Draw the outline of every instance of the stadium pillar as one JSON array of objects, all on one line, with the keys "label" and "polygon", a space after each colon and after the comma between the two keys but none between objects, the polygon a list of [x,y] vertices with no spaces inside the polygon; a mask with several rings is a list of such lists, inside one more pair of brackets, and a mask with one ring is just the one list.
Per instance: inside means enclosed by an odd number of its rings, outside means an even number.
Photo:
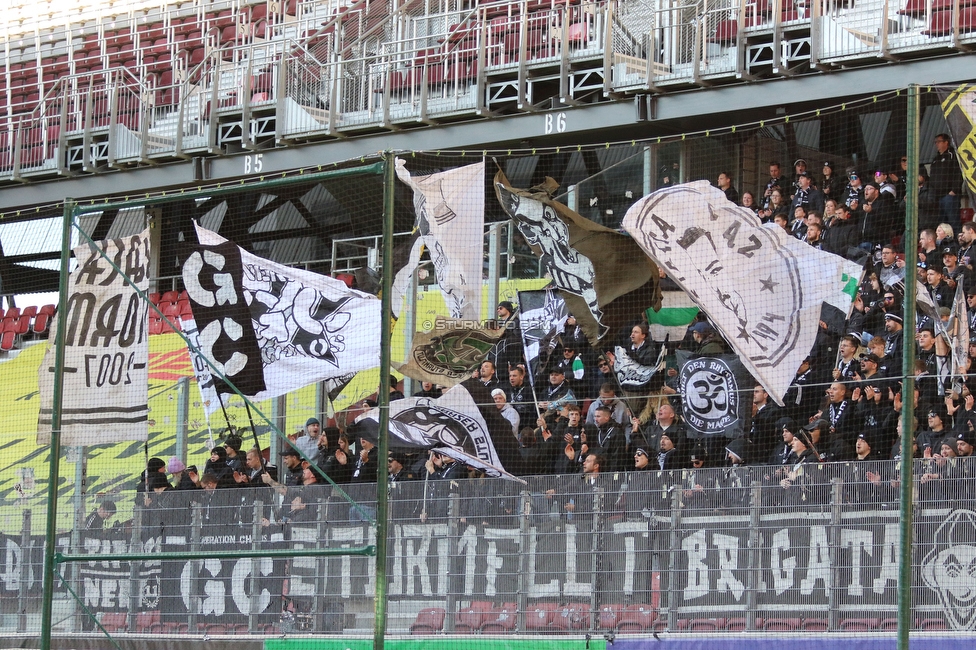
[{"label": "stadium pillar", "polygon": [[915,340],[913,335],[916,327],[916,288],[918,209],[918,183],[912,170],[919,169],[919,154],[918,149],[920,104],[918,86],[913,84],[908,89],[906,148],[907,152],[907,165],[910,175],[906,183],[906,204],[904,244],[906,269],[903,317],[904,322],[902,382],[903,380],[901,456],[900,515],[901,524],[898,605],[898,650],[909,650],[909,637],[912,609],[912,574],[913,507],[912,498],[914,476],[913,453],[914,425],[914,378]]},{"label": "stadium pillar", "polygon": [[69,263],[71,254],[71,232],[75,203],[67,198],[64,202],[59,281],[59,298],[57,314],[57,335],[54,339],[55,355],[49,460],[48,495],[43,562],[41,631],[40,650],[50,650],[53,601],[57,524],[58,484],[61,447],[60,435],[61,423],[61,409],[63,393],[64,339],[67,317]]},{"label": "stadium pillar", "polygon": [[383,650],[386,630],[387,602],[387,572],[388,467],[387,462],[389,450],[388,438],[389,424],[390,380],[391,352],[390,345],[392,325],[391,297],[393,280],[393,260],[395,157],[391,151],[385,153],[382,267],[382,282],[380,376],[378,400],[379,414],[377,486],[376,527],[376,588],[374,608],[374,650]]}]

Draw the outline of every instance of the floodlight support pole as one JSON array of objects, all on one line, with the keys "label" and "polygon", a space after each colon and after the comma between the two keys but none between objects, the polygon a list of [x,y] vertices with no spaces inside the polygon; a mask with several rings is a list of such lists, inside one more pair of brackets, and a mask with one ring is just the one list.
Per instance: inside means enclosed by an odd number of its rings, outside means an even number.
[{"label": "floodlight support pole", "polygon": [[911,626],[912,606],[913,489],[914,479],[913,447],[914,437],[914,401],[915,377],[914,373],[916,313],[916,288],[918,209],[918,184],[915,171],[919,168],[919,119],[920,111],[919,88],[913,83],[908,89],[906,140],[907,160],[905,234],[903,239],[905,251],[905,282],[903,318],[902,412],[900,510],[900,545],[898,595],[898,629],[897,644],[898,650],[909,650],[909,634]]},{"label": "floodlight support pole", "polygon": [[392,324],[391,298],[393,279],[393,246],[395,195],[395,155],[388,151],[385,155],[384,181],[383,185],[384,197],[382,262],[382,282],[380,370],[379,392],[378,396],[379,420],[377,447],[377,503],[375,516],[376,528],[376,556],[375,560],[376,586],[374,609],[374,650],[383,650],[387,623],[387,546],[388,516],[388,454],[391,351],[390,347]]},{"label": "floodlight support pole", "polygon": [[53,615],[53,593],[54,589],[58,492],[61,445],[61,413],[63,398],[64,336],[67,321],[68,303],[68,282],[71,251],[70,241],[75,202],[67,198],[64,202],[59,281],[59,295],[56,336],[54,337],[55,355],[49,461],[47,512],[43,562],[41,630],[40,650],[51,650],[51,631]]}]

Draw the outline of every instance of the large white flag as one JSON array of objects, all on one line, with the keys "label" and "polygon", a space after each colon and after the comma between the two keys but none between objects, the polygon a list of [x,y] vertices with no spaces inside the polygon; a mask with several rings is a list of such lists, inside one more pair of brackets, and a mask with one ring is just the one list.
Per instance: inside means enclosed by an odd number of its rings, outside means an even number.
[{"label": "large white flag", "polygon": [[779,405],[797,370],[812,349],[819,326],[821,310],[825,302],[847,313],[856,291],[862,267],[843,258],[812,248],[774,224],[764,226],[752,212],[727,200],[724,193],[703,180],[662,189],[639,200],[628,211],[622,224],[644,250],[694,300],[734,348],[743,363]]},{"label": "large white flag", "polygon": [[451,318],[477,320],[481,319],[481,299],[484,229],[484,162],[428,175],[411,176],[403,160],[396,159],[396,172],[399,178],[413,189],[416,214],[416,237],[406,265],[398,270],[391,295],[394,315],[399,313],[412,274],[419,262],[422,248],[427,248],[434,266],[436,277]]},{"label": "large white flag", "polygon": [[381,301],[374,296],[348,288],[344,282],[327,276],[285,266],[251,254],[213,232],[197,226],[199,245],[183,265],[183,276],[197,328],[200,352],[215,366],[214,384],[221,397],[233,392],[224,380],[228,380],[245,396],[259,400],[279,396],[316,382],[347,377],[352,373],[379,366],[381,315]]},{"label": "large white flag", "polygon": [[[70,277],[68,303],[58,308],[68,310],[64,334],[52,328],[50,342],[64,341],[63,390],[61,409],[61,443],[67,446],[82,446],[131,440],[146,440],[148,432],[148,350],[147,303],[136,293],[136,287],[145,293],[149,284],[150,238],[148,230],[136,235],[78,246],[74,250],[77,267]],[[51,344],[39,368],[40,408],[37,443],[42,446],[50,443],[55,365],[55,346]],[[108,260],[113,260],[125,275],[120,274]]]}]

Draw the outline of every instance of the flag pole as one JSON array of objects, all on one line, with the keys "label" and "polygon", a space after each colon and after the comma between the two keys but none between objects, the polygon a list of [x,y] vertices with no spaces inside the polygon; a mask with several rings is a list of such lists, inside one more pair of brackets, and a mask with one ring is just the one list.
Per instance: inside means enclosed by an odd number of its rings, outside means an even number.
[{"label": "flag pole", "polygon": [[[912,495],[914,484],[913,446],[915,417],[913,396],[915,385],[914,365],[915,351],[915,341],[913,335],[903,336],[903,358],[902,371],[903,379],[901,457],[899,567],[898,594],[898,623],[897,650],[909,650],[909,637],[912,615],[912,598],[913,510]],[[913,84],[908,87],[906,148],[907,152],[907,166],[910,176],[906,185],[905,248],[905,260],[906,276],[904,298],[903,324],[905,332],[915,333],[915,303],[917,282],[908,282],[908,273],[914,274],[917,264],[918,186],[914,176],[919,164],[918,148],[920,103],[918,86]]]},{"label": "flag pole", "polygon": [[373,650],[384,650],[387,621],[387,586],[388,478],[390,379],[391,357],[390,343],[392,327],[393,245],[395,201],[395,156],[390,150],[384,154],[383,195],[384,204],[383,220],[381,321],[380,376],[378,401],[379,415],[379,424],[377,446],[377,498],[375,519],[376,543],[375,574],[374,631]]},{"label": "flag pole", "polygon": [[43,584],[40,650],[51,650],[55,564],[59,475],[64,377],[65,337],[68,312],[68,282],[71,253],[71,231],[76,203],[68,198],[64,202],[59,281],[59,308],[57,312],[57,329],[53,342],[55,346],[55,357],[49,455],[49,467],[47,511],[44,546],[42,586]]}]

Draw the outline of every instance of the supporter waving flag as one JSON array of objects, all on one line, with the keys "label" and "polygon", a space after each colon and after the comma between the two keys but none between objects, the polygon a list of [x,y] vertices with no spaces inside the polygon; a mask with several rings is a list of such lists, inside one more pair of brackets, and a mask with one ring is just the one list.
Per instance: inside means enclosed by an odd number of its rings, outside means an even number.
[{"label": "supporter waving flag", "polygon": [[592,346],[597,346],[599,339],[609,332],[612,336],[622,327],[631,325],[646,307],[660,308],[661,297],[656,266],[643,255],[632,238],[583,218],[566,206],[550,199],[558,184],[549,177],[542,186],[526,190],[512,188],[504,174],[500,170],[495,177],[496,195],[503,208],[536,254],[540,256],[547,275],[552,279]]},{"label": "supporter waving flag", "polygon": [[546,369],[550,355],[558,343],[558,336],[562,334],[569,314],[566,303],[560,295],[552,289],[518,292],[519,310],[521,314],[520,325],[525,357],[529,372],[529,379],[534,390],[536,378]]},{"label": "supporter waving flag", "polygon": [[375,297],[349,288],[344,282],[327,276],[288,267],[253,255],[212,231],[197,226],[198,245],[184,263],[183,276],[199,335],[199,350],[214,366],[216,392],[222,396],[234,392],[226,383],[231,382],[244,396],[256,399],[272,398],[319,381],[343,379],[356,372],[379,366],[380,339],[366,333],[379,331],[381,324],[381,301]]},{"label": "supporter waving flag", "polygon": [[815,343],[823,304],[829,304],[846,313],[854,297],[862,270],[861,266],[835,255],[814,249],[775,225],[763,226],[755,214],[728,201],[723,192],[703,180],[658,190],[635,203],[625,215],[623,225],[645,251],[695,301],[738,354],[741,361],[779,405],[798,368]]},{"label": "supporter waving flag", "polygon": [[[501,416],[488,391],[478,380],[469,379],[451,388],[439,398],[414,397],[391,401],[389,408],[389,445],[391,449],[409,450],[424,449],[447,455],[464,464],[484,470],[490,475],[511,478],[520,473],[521,461],[517,440],[512,434],[512,425]],[[350,432],[373,442],[377,441],[379,433],[379,409],[375,408],[358,417]]]},{"label": "supporter waving flag", "polygon": [[394,279],[391,304],[394,316],[398,315],[413,273],[418,265],[424,246],[429,250],[442,295],[452,318],[459,319],[480,320],[484,229],[484,162],[427,175],[411,175],[402,159],[396,159],[396,172],[399,179],[413,189],[416,221],[410,252]]}]

